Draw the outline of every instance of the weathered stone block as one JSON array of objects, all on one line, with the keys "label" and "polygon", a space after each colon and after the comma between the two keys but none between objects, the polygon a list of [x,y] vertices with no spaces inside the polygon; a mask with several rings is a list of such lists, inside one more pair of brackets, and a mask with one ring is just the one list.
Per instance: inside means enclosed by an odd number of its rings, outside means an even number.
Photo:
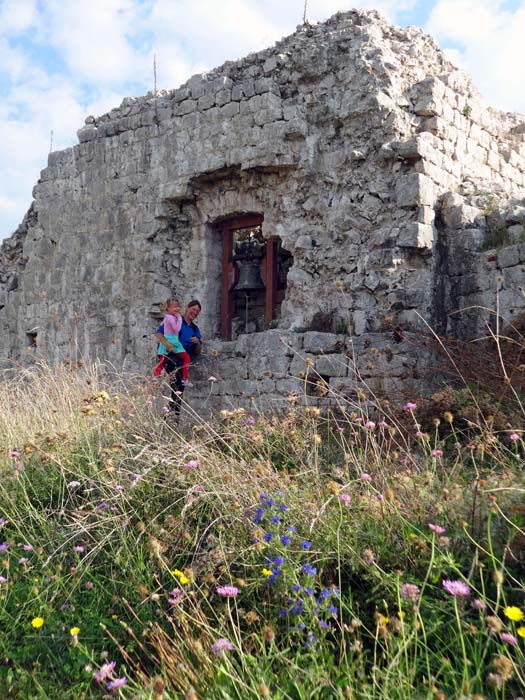
[{"label": "weathered stone block", "polygon": [[412,247],[426,249],[431,249],[433,245],[435,237],[434,227],[432,225],[416,222],[412,222],[401,229],[398,240],[398,245],[401,247]]}]

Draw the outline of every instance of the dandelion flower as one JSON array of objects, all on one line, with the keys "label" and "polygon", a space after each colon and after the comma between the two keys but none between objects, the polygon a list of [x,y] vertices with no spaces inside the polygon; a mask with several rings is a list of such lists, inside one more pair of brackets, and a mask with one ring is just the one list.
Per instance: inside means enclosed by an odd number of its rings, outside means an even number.
[{"label": "dandelion flower", "polygon": [[72,636],[78,636],[80,632],[80,628],[78,627],[72,627],[70,630],[71,637]]},{"label": "dandelion flower", "polygon": [[226,597],[236,597],[239,591],[237,587],[230,585],[225,585],[223,586],[217,587],[216,591],[219,596]]},{"label": "dandelion flower", "polygon": [[44,618],[40,617],[35,617],[31,622],[31,624],[34,629],[38,629],[42,627],[44,624]]},{"label": "dandelion flower", "polygon": [[471,590],[468,584],[460,580],[455,580],[443,579],[442,584],[443,588],[451,595],[456,597],[467,596],[470,594]]},{"label": "dandelion flower", "polygon": [[519,626],[516,631],[517,633],[520,637],[525,638],[525,626]]},{"label": "dandelion flower", "polygon": [[212,651],[217,658],[222,658],[225,654],[225,652],[234,650],[234,646],[228,639],[224,638],[220,638],[214,642],[211,647]]},{"label": "dandelion flower", "polygon": [[525,616],[521,609],[515,606],[508,606],[504,608],[503,612],[506,617],[512,621],[519,622],[524,619]]}]

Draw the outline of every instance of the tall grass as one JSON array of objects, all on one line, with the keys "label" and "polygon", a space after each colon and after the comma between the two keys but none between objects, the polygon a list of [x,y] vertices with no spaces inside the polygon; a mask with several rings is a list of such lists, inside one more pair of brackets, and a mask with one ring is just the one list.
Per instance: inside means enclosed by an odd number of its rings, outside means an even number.
[{"label": "tall grass", "polygon": [[0,688],[4,697],[70,699],[120,696],[140,700],[181,698],[246,699],[360,698],[364,699],[515,698],[525,694],[524,526],[523,426],[510,423],[501,429],[485,417],[477,423],[461,417],[471,399],[460,391],[448,390],[426,402],[415,400],[395,409],[360,395],[353,406],[339,396],[338,409],[326,415],[291,398],[289,410],[274,416],[235,410],[181,429],[167,423],[155,410],[154,388],[95,366],[72,370],[42,366],[6,375],[0,387]]}]

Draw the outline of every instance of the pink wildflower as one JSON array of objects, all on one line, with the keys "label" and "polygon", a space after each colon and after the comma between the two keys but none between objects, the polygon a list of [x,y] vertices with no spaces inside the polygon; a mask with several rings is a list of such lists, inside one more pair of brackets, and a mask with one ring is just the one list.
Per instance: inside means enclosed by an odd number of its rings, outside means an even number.
[{"label": "pink wildflower", "polygon": [[475,610],[482,611],[486,609],[486,605],[484,601],[483,601],[478,598],[477,598],[472,601],[471,605]]},{"label": "pink wildflower", "polygon": [[339,496],[340,501],[343,506],[347,507],[349,506],[351,502],[351,498],[349,494],[345,493],[344,493]]},{"label": "pink wildflower", "polygon": [[443,534],[446,530],[443,526],[432,524],[434,523],[428,523],[428,526],[430,530],[437,534]]},{"label": "pink wildflower", "polygon": [[364,472],[362,473],[361,473],[359,478],[361,482],[366,483],[371,482],[372,480],[372,476],[368,473]]},{"label": "pink wildflower", "polygon": [[364,426],[365,428],[366,429],[371,430],[375,429],[376,425],[377,424],[373,421],[367,421]]},{"label": "pink wildflower", "polygon": [[114,672],[115,666],[116,665],[114,661],[105,663],[101,666],[99,670],[95,672],[94,676],[96,681],[99,683],[101,683],[108,679],[112,677]]},{"label": "pink wildflower", "polygon": [[443,587],[451,596],[467,596],[470,594],[471,590],[468,584],[460,580],[451,580],[445,579],[441,582]]},{"label": "pink wildflower", "polygon": [[236,597],[239,591],[237,587],[230,585],[225,585],[223,586],[217,587],[216,591],[219,596],[226,597]]},{"label": "pink wildflower", "polygon": [[199,460],[195,459],[189,461],[184,465],[184,469],[188,471],[195,469],[199,466]]},{"label": "pink wildflower", "polygon": [[81,545],[77,545],[73,548],[76,553],[82,553],[85,551],[85,547]]},{"label": "pink wildflower", "polygon": [[9,452],[9,456],[13,458],[18,458],[21,456],[21,452],[17,450],[12,450]]},{"label": "pink wildflower", "polygon": [[33,550],[33,546],[30,544],[24,544],[22,548],[25,551],[31,551]]},{"label": "pink wildflower", "polygon": [[3,576],[0,576],[0,584],[4,584],[8,582],[8,578]]},{"label": "pink wildflower", "polygon": [[222,658],[227,651],[231,651],[234,649],[234,645],[230,641],[225,638],[220,638],[212,644],[211,648],[213,652],[218,658]]},{"label": "pink wildflower", "polygon": [[502,641],[512,645],[516,645],[518,642],[517,638],[513,635],[507,632],[502,632],[500,636]]},{"label": "pink wildflower", "polygon": [[407,402],[403,407],[403,411],[408,412],[413,411],[417,409],[417,404],[413,402]]},{"label": "pink wildflower", "polygon": [[443,451],[440,449],[436,449],[431,452],[431,456],[435,458],[438,458],[443,456]]},{"label": "pink wildflower", "polygon": [[94,586],[94,584],[93,582],[88,580],[88,581],[85,582],[84,587],[87,590],[92,590]]},{"label": "pink wildflower", "polygon": [[8,542],[2,542],[4,543],[0,544],[0,554],[4,554],[8,552],[9,546],[7,543]]},{"label": "pink wildflower", "polygon": [[166,414],[169,413],[169,407],[167,406],[163,406],[161,410],[162,410],[162,412]]},{"label": "pink wildflower", "polygon": [[216,377],[212,375],[209,377],[208,378],[208,382],[209,382],[213,383],[218,381]]},{"label": "pink wildflower", "polygon": [[178,605],[181,601],[184,595],[184,593],[182,589],[178,588],[174,588],[169,594],[168,603],[171,605]]},{"label": "pink wildflower", "polygon": [[23,557],[18,560],[18,562],[21,566],[22,565],[26,564],[29,560],[27,557]]},{"label": "pink wildflower", "polygon": [[388,427],[388,423],[383,420],[378,423],[378,427],[382,428],[386,428]]},{"label": "pink wildflower", "polygon": [[514,432],[509,436],[509,439],[513,442],[515,442],[519,440],[520,439],[520,435],[518,433]]},{"label": "pink wildflower", "polygon": [[125,677],[120,677],[122,678],[117,678],[107,683],[107,689],[110,690],[114,690],[119,689],[125,685],[127,684],[127,678]]},{"label": "pink wildflower", "polygon": [[401,597],[405,600],[409,600],[415,603],[418,599],[420,595],[420,591],[419,587],[415,584],[408,583],[404,583],[401,587],[400,592]]}]

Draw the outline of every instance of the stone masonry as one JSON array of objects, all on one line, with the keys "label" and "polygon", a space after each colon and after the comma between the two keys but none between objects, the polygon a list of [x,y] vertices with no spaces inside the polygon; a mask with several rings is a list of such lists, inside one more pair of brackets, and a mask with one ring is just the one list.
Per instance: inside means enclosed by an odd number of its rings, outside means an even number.
[{"label": "stone masonry", "polygon": [[[428,326],[466,340],[484,336],[488,324],[513,321],[525,308],[521,277],[525,263],[525,116],[498,112],[485,104],[467,76],[451,66],[431,38],[418,28],[396,29],[375,12],[353,10],[314,26],[305,25],[271,48],[192,77],[181,88],[124,100],[120,106],[99,117],[88,116],[78,133],[79,145],[52,154],[34,189],[34,201],[21,226],[0,248],[0,361],[5,367],[27,363],[40,355],[54,362],[99,358],[135,372],[149,372],[154,362],[155,344],[151,336],[159,317],[159,303],[174,292],[183,300],[198,297],[204,306],[198,322],[206,339],[206,352],[191,374],[197,385],[186,396],[196,409],[251,405],[252,396],[262,405],[282,403],[290,393],[303,394],[307,375],[321,377],[315,401],[328,401],[331,393],[353,393],[357,375],[378,392],[421,390],[428,382],[429,357],[416,348],[415,337]],[[219,341],[222,242],[218,224],[243,214],[263,214],[263,236],[278,236],[293,258],[278,319],[266,332],[243,334],[229,342]]]}]

